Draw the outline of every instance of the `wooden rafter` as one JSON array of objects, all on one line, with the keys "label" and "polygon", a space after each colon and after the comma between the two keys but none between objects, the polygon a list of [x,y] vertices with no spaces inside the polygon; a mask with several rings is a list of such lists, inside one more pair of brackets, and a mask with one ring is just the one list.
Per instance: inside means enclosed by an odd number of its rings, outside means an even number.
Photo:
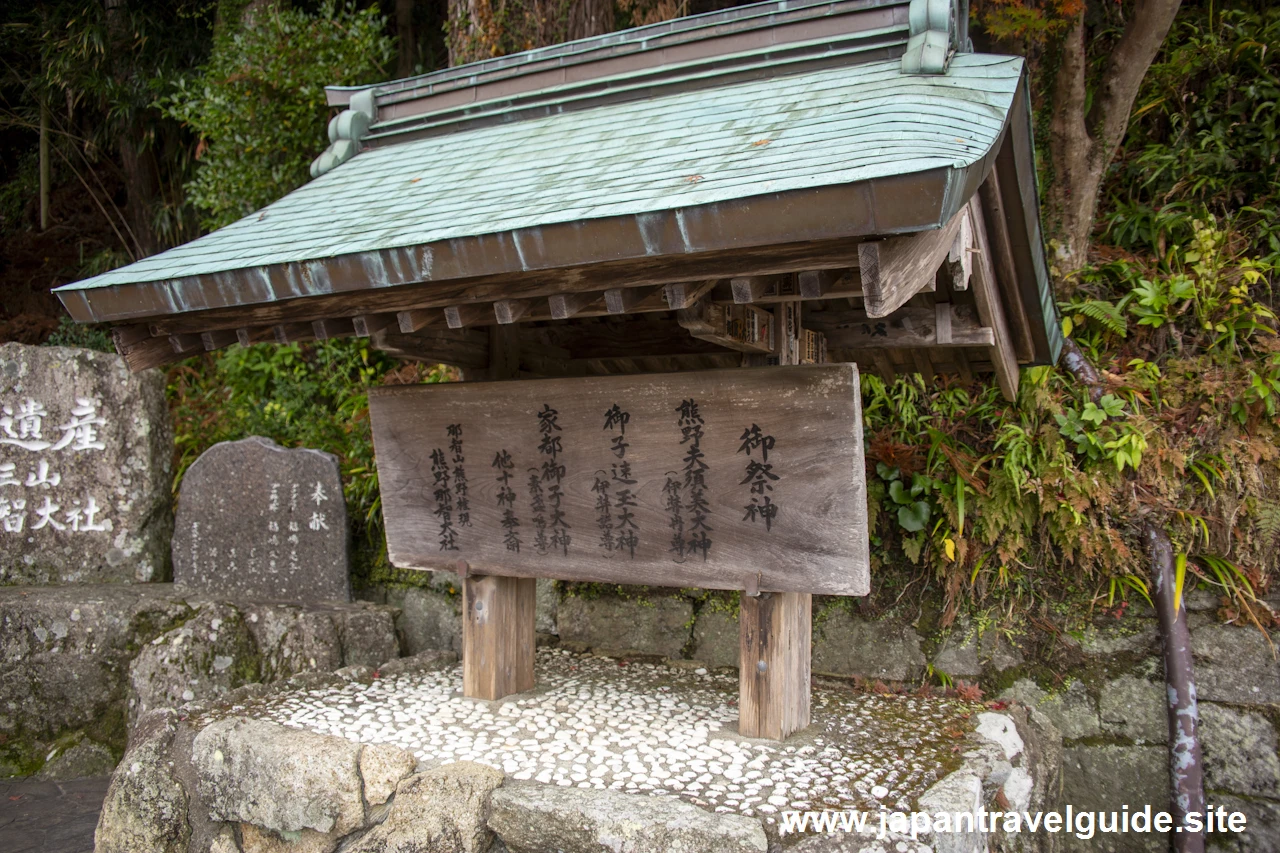
[{"label": "wooden rafter", "polygon": [[864,300],[868,314],[872,317],[885,317],[906,304],[910,298],[934,285],[936,272],[950,252],[960,225],[963,211],[941,228],[883,240],[862,242],[859,246],[860,276]]}]

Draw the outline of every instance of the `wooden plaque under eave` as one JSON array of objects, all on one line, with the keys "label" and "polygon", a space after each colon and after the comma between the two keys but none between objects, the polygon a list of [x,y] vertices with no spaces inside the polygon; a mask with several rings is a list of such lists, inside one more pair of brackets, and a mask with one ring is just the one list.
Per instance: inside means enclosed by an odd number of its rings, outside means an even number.
[{"label": "wooden plaque under eave", "polygon": [[861,595],[869,590],[868,539],[859,380],[855,364],[835,364],[662,374],[397,387],[372,390],[370,406],[390,561],[400,568],[457,570],[463,560],[471,573],[614,583]]}]

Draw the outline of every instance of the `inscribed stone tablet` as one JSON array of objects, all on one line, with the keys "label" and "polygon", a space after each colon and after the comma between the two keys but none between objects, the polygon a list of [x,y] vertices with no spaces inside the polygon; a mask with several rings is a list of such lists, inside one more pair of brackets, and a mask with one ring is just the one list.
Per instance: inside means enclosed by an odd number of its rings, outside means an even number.
[{"label": "inscribed stone tablet", "polygon": [[0,584],[163,581],[168,575],[168,544],[173,522],[171,503],[173,442],[162,374],[154,370],[132,375],[120,356],[75,348],[28,346],[11,342],[0,347]]},{"label": "inscribed stone tablet", "polygon": [[347,517],[336,456],[312,449],[285,449],[266,438],[252,437],[215,445],[199,457],[184,476],[180,490],[173,545],[174,581],[187,589],[225,597],[285,601],[350,600]]},{"label": "inscribed stone tablet", "polygon": [[857,366],[846,364],[627,376],[380,388],[369,395],[390,560],[401,568],[454,569],[463,560],[473,573],[622,583],[863,595],[869,587],[865,479]]}]

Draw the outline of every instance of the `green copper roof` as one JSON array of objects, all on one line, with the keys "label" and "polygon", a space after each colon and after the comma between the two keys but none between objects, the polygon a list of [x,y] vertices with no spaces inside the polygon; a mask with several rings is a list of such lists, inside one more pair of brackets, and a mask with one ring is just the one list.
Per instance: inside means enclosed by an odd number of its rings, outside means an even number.
[{"label": "green copper roof", "polygon": [[825,69],[616,103],[401,142],[367,150],[260,211],[200,239],[59,290],[88,290],[142,282],[157,282],[434,243],[438,241],[623,215],[639,216],[788,191],[847,184],[941,168],[963,170],[988,156],[1004,128],[1024,68],[1021,58],[958,53],[945,76],[904,76],[897,60]]}]

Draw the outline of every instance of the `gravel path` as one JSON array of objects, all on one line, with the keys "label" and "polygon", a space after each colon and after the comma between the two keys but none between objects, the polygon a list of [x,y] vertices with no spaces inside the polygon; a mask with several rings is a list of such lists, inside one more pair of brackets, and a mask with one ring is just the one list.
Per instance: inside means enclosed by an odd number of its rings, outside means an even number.
[{"label": "gravel path", "polygon": [[813,726],[781,745],[737,735],[737,675],[540,650],[535,691],[491,703],[462,697],[460,667],[285,695],[250,713],[288,725],[368,743],[389,743],[414,752],[427,766],[467,760],[489,764],[517,779],[533,779],[541,783],[678,797],[712,810],[772,819],[781,810],[822,808],[876,810],[883,807],[906,809],[933,783],[959,764],[958,740],[974,726],[970,718],[981,706],[952,699],[868,695],[840,687],[816,687],[813,693]]}]

